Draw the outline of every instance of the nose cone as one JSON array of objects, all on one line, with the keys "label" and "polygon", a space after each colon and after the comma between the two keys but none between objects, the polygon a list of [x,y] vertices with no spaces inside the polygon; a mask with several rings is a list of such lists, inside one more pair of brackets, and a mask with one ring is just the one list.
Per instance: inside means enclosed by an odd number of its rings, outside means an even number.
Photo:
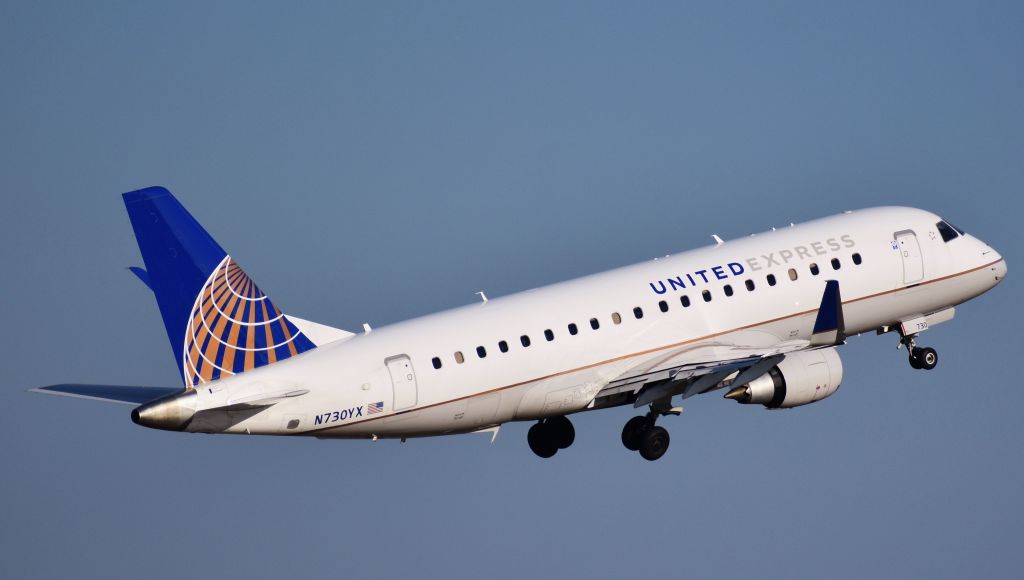
[{"label": "nose cone", "polygon": [[198,397],[195,391],[190,389],[141,405],[132,411],[131,416],[133,422],[142,426],[157,429],[175,431],[182,431],[188,426],[197,409]]},{"label": "nose cone", "polygon": [[987,269],[993,277],[992,282],[993,287],[1003,280],[1007,276],[1008,267],[1005,259],[1002,255],[989,245],[982,242],[982,249],[981,256],[984,261],[988,265]]},{"label": "nose cone", "polygon": [[1005,259],[1000,257],[1001,259],[995,264],[991,267],[994,273],[995,279],[997,283],[1006,277],[1008,271],[1008,267]]}]

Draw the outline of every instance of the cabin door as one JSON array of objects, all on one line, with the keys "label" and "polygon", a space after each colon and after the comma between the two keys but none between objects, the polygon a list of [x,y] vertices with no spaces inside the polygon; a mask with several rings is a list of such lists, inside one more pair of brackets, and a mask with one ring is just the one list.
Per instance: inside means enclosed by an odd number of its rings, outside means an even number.
[{"label": "cabin door", "polygon": [[924,277],[923,262],[920,246],[914,231],[908,230],[894,233],[895,239],[896,249],[900,252],[903,266],[903,276],[904,284],[913,284],[921,281]]},{"label": "cabin door", "polygon": [[417,404],[417,384],[415,374],[410,358],[406,355],[400,355],[386,359],[385,363],[390,374],[393,386],[394,397],[393,410],[398,411],[410,408]]}]

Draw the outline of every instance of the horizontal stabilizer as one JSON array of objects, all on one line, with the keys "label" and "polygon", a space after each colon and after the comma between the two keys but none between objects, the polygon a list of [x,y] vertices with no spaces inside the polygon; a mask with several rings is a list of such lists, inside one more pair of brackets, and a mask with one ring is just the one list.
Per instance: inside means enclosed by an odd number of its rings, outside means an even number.
[{"label": "horizontal stabilizer", "polygon": [[316,346],[320,346],[328,343],[346,339],[353,337],[356,334],[344,330],[303,319],[290,315],[285,316],[292,324]]},{"label": "horizontal stabilizer", "polygon": [[28,391],[46,394],[65,396],[133,405],[140,405],[171,394],[182,392],[181,388],[99,385],[73,384],[61,384],[31,389]]}]

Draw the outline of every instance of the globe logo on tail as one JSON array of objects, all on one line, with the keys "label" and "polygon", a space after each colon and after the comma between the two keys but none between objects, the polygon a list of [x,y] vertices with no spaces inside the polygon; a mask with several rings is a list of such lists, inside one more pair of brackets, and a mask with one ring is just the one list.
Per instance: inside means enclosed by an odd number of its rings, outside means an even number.
[{"label": "globe logo on tail", "polygon": [[194,386],[237,374],[286,359],[315,347],[269,299],[230,256],[226,256],[209,277],[199,292],[187,323],[183,356],[183,373],[187,386]]}]

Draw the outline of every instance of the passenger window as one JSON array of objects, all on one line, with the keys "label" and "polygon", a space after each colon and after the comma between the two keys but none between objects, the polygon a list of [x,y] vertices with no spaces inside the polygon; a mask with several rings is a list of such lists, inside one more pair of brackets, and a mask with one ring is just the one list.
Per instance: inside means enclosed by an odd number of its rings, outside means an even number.
[{"label": "passenger window", "polygon": [[710,302],[712,298],[711,294],[709,290],[703,290],[702,293],[703,300],[706,302]]},{"label": "passenger window", "polygon": [[477,353],[479,358],[484,358],[487,356],[486,349],[482,346],[478,346],[476,349],[476,353]]},{"label": "passenger window", "polygon": [[595,330],[599,329],[600,325],[600,324],[597,318],[591,318],[590,321],[590,326]]},{"label": "passenger window", "polygon": [[465,359],[464,358],[463,354],[461,351],[457,351],[453,354],[455,359],[458,364],[463,364]]},{"label": "passenger window", "polygon": [[617,312],[613,312],[611,316],[612,320],[615,325],[621,324],[622,320],[621,315]]},{"label": "passenger window", "polygon": [[731,297],[733,294],[733,290],[732,286],[728,284],[724,286],[724,292],[727,297]]},{"label": "passenger window", "polygon": [[838,258],[832,258],[831,263],[833,270],[839,270],[841,266],[841,264]]},{"label": "passenger window", "polygon": [[442,362],[440,358],[435,356],[432,360],[432,364],[435,369],[439,369],[442,368]]},{"label": "passenger window", "polygon": [[499,350],[503,353],[507,353],[509,349],[508,344],[505,340],[501,340],[498,344]]},{"label": "passenger window", "polygon": [[576,324],[571,322],[568,326],[568,330],[569,334],[574,336],[578,334],[578,328]]},{"label": "passenger window", "polygon": [[520,341],[523,347],[529,347],[531,343],[529,336],[525,335],[520,336]]},{"label": "passenger window", "polygon": [[777,282],[776,277],[772,274],[768,274],[766,278],[769,286],[775,286]]},{"label": "passenger window", "polygon": [[745,286],[748,291],[753,291],[755,288],[755,283],[751,280],[749,279],[745,281]]},{"label": "passenger window", "polygon": [[862,258],[860,254],[855,252],[852,256],[852,260],[855,265],[861,265],[862,263]]},{"label": "passenger window", "polygon": [[685,308],[689,307],[691,305],[691,301],[687,295],[683,295],[680,299],[681,305]]},{"label": "passenger window", "polygon": [[641,308],[640,307],[636,307],[633,309],[633,313],[636,319],[642,319],[643,317],[643,312]]},{"label": "passenger window", "polygon": [[554,339],[554,335],[552,330],[548,329],[544,331],[544,335],[547,341],[553,341]]},{"label": "passenger window", "polygon": [[667,302],[663,300],[658,303],[660,311],[664,313],[668,312],[669,308]]},{"label": "passenger window", "polygon": [[810,265],[810,270],[811,274],[815,276],[819,275],[820,271],[818,266],[815,262]]},{"label": "passenger window", "polygon": [[791,281],[796,281],[798,278],[798,274],[796,270],[791,268],[788,272],[789,277]]}]

